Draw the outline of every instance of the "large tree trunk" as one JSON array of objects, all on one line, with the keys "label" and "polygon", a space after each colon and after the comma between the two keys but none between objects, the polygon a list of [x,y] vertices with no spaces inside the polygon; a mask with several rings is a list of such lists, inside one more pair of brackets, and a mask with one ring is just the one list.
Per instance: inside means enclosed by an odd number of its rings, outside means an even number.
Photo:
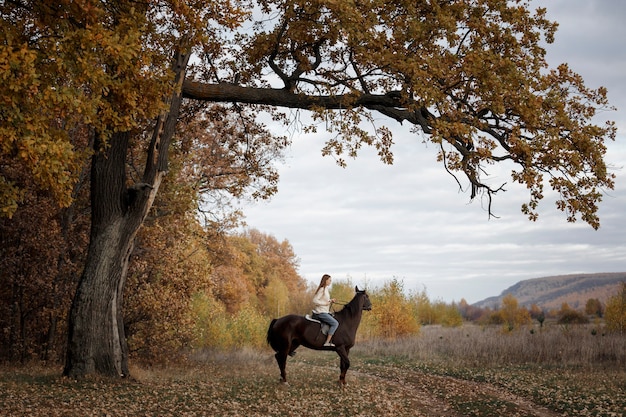
[{"label": "large tree trunk", "polygon": [[[129,133],[117,133],[110,140],[110,147],[104,152],[97,152],[92,161],[91,187],[92,221],[90,243],[85,266],[72,306],[70,314],[67,358],[64,374],[71,376],[79,376],[91,373],[122,376],[128,374],[128,355],[122,322],[122,295],[129,255],[134,237],[137,231],[137,212],[129,209],[129,193],[125,186],[125,166],[129,137]],[[96,150],[101,144],[96,139]]]},{"label": "large tree trunk", "polygon": [[92,219],[90,241],[86,262],[71,308],[69,320],[68,344],[64,375],[78,377],[94,373],[104,375],[123,377],[128,375],[128,352],[123,323],[123,295],[129,260],[135,236],[153,202],[167,167],[167,152],[174,132],[182,98],[179,93],[188,59],[188,54],[177,54],[174,69],[178,87],[170,102],[170,109],[157,120],[147,152],[146,164],[142,183],[127,187],[126,180],[126,166],[130,135],[127,131],[113,134],[105,147],[96,137],[91,173],[91,199]]}]

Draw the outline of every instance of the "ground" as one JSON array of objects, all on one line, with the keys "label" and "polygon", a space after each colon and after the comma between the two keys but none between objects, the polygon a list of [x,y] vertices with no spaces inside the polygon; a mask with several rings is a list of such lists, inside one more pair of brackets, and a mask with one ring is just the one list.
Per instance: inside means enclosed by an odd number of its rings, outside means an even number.
[{"label": "ground", "polygon": [[290,358],[287,367],[289,384],[279,383],[279,373],[271,352],[249,352],[236,355],[211,355],[184,366],[157,368],[134,367],[132,378],[123,380],[92,378],[77,381],[61,377],[59,368],[21,367],[8,366],[0,369],[0,408],[3,416],[161,416],[165,415],[188,416],[315,416],[323,415],[342,416],[531,416],[546,417],[566,415],[621,415],[618,409],[604,413],[551,411],[528,395],[521,396],[498,384],[446,375],[409,364],[384,362],[355,358],[347,377],[348,385],[342,389],[337,383],[339,373],[337,356],[330,352],[315,352],[302,349],[295,358]]}]

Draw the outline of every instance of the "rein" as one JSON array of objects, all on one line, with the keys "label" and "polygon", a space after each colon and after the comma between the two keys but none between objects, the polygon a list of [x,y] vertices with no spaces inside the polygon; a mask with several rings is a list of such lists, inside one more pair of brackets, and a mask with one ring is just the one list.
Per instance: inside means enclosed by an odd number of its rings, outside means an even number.
[{"label": "rein", "polygon": [[335,303],[336,305],[345,306],[348,304],[349,304],[349,302],[335,301],[335,302],[331,304],[331,309],[333,313],[336,313],[338,311],[335,311],[334,307]]}]

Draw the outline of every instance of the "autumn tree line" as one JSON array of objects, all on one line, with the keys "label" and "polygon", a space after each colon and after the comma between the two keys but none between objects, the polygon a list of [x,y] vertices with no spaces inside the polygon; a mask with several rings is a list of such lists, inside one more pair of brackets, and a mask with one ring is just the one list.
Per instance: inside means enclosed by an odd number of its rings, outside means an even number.
[{"label": "autumn tree line", "polygon": [[[308,312],[315,283],[308,283],[298,274],[298,257],[287,240],[281,242],[257,230],[237,228],[241,221],[241,214],[227,205],[208,205],[198,200],[198,193],[185,187],[182,177],[187,175],[181,165],[168,179],[137,237],[131,256],[125,293],[125,328],[131,355],[135,358],[152,362],[175,360],[195,349],[227,349],[263,346],[267,324],[271,318],[290,313],[304,314]],[[10,361],[29,361],[62,362],[67,342],[68,312],[86,254],[89,225],[89,201],[86,195],[87,183],[77,186],[74,203],[67,208],[58,208],[51,196],[42,192],[27,193],[25,200],[12,218],[0,218],[0,272],[2,279],[0,290],[0,359]],[[519,305],[512,295],[505,296],[500,307],[482,309],[469,305],[463,298],[458,304],[430,300],[426,291],[407,291],[399,279],[390,279],[381,286],[367,289],[375,308],[364,316],[358,337],[362,339],[391,339],[418,334],[422,325],[460,326],[465,322],[501,326],[504,331],[512,331],[535,322],[542,325],[545,319],[563,323],[585,323],[592,317],[602,318],[609,330],[626,331],[626,284],[605,305],[596,299],[588,299],[584,311],[577,311],[564,304],[560,310],[544,311],[535,305],[528,308]],[[332,286],[333,297],[344,303],[352,299],[354,284],[348,279],[339,279]],[[224,191],[214,185],[214,191]],[[29,181],[25,174],[21,181]]]},{"label": "autumn tree line", "polygon": [[[471,305],[464,299],[449,303],[439,300],[431,300],[428,296],[426,289],[419,291],[405,291],[402,281],[391,279],[380,288],[376,288],[370,297],[375,307],[370,314],[364,316],[360,334],[362,338],[375,338],[394,339],[419,334],[420,326],[431,325],[439,325],[445,327],[456,327],[468,323],[484,326],[492,326],[499,327],[503,333],[507,333],[529,328],[533,331],[535,327],[543,328],[547,323],[565,326],[591,323],[601,324],[604,331],[626,334],[626,282],[622,283],[617,292],[608,298],[605,304],[597,298],[588,299],[583,309],[572,308],[564,302],[559,309],[544,309],[535,304],[528,306],[520,305],[517,299],[511,294],[504,296],[501,303],[492,307],[482,308]],[[349,282],[346,288],[351,287]]]}]

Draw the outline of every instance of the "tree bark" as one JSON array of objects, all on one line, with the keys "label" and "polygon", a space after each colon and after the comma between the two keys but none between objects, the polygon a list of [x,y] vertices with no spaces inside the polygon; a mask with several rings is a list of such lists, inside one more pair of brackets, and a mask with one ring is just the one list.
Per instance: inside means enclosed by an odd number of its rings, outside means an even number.
[{"label": "tree bark", "polygon": [[126,188],[126,166],[130,137],[130,132],[115,132],[104,147],[98,137],[94,144],[91,173],[91,199],[92,219],[90,241],[85,267],[72,303],[69,320],[68,345],[63,375],[74,377],[81,377],[91,373],[125,378],[129,373],[128,362],[128,348],[124,332],[123,315],[123,295],[129,261],[135,237],[153,202],[167,168],[167,153],[174,131],[182,99],[180,91],[189,54],[178,53],[175,58],[174,69],[177,88],[171,98],[169,110],[158,118],[147,152],[147,160],[142,183]]},{"label": "tree bark", "polygon": [[106,151],[98,152],[98,148],[102,145],[98,139],[94,145],[96,152],[92,159],[91,192],[92,221],[90,243],[85,266],[70,312],[68,348],[64,374],[73,377],[94,373],[115,376],[123,376],[128,374],[128,351],[125,340],[123,326],[119,325],[122,312],[122,299],[120,290],[124,284],[129,254],[136,231],[129,218],[137,214],[128,215],[125,185],[125,172],[126,154],[130,135],[126,133],[117,133],[111,137]]}]

